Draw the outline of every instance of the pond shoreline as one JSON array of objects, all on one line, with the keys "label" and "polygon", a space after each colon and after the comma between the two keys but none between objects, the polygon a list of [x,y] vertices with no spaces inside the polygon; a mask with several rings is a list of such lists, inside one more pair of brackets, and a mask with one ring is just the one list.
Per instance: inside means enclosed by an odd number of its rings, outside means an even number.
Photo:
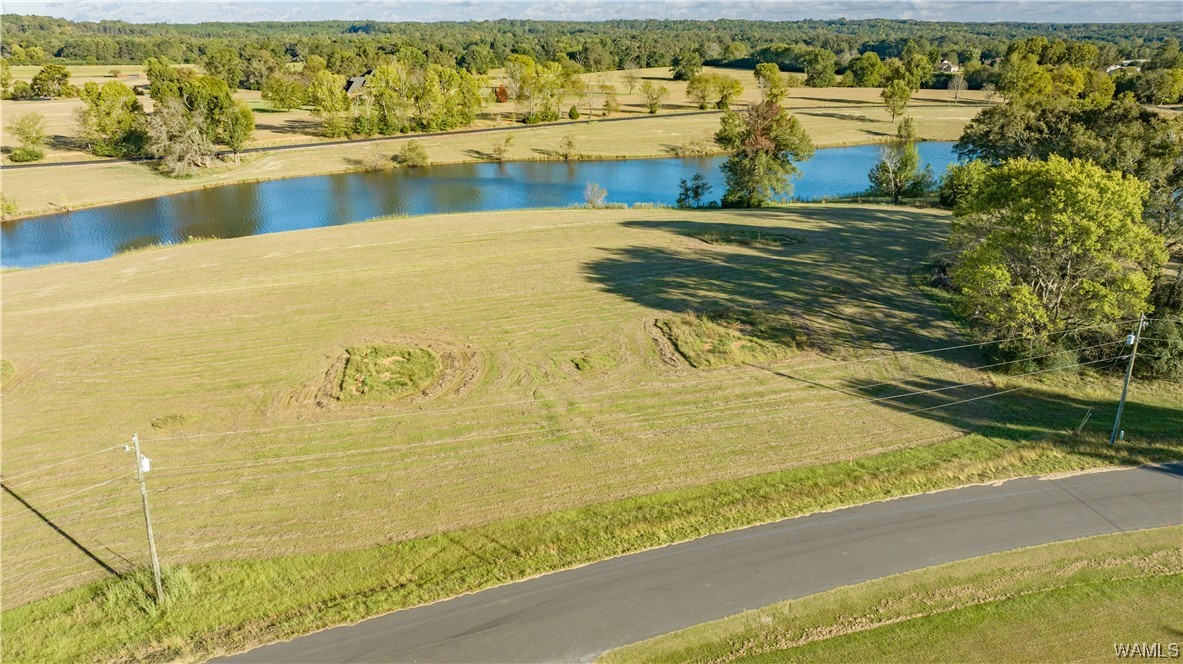
[{"label": "pond shoreline", "polygon": [[[135,202],[167,196],[243,184],[253,184],[309,177],[400,170],[399,166],[381,169],[357,167],[327,168],[315,172],[267,177],[249,177],[213,183],[205,183],[179,187],[166,193],[127,196],[98,202],[84,202],[19,211],[0,219],[0,226],[76,211]],[[726,155],[725,151],[710,151],[702,154],[680,157],[669,152],[632,155],[613,155],[581,154],[571,159],[543,157],[506,159],[502,162],[478,159],[444,160],[432,163],[426,168],[467,164],[500,163],[505,164],[622,161],[689,158],[712,158]],[[113,159],[65,164],[47,164],[43,166],[82,167],[127,166],[151,168],[152,159],[131,160]],[[412,135],[348,141],[340,144],[318,143],[284,147],[288,149],[313,149],[351,144],[366,144],[437,136],[437,134]],[[892,144],[895,140],[884,138],[875,140],[823,142],[814,144],[816,149]],[[211,168],[206,174],[217,174],[223,166],[227,172],[250,165],[248,160],[241,164],[228,163]],[[917,141],[926,142],[947,142],[942,139],[921,137]],[[510,131],[535,127],[497,128],[488,131]],[[184,183],[187,178],[175,178],[173,182]],[[264,154],[264,151],[255,151],[250,156]],[[156,175],[164,180],[169,176]]]},{"label": "pond shoreline", "polygon": [[[191,237],[228,238],[365,222],[370,219],[450,213],[577,207],[585,203],[587,187],[592,183],[607,191],[606,204],[628,206],[643,204],[674,207],[680,183],[701,173],[711,187],[700,204],[718,200],[726,188],[721,168],[724,156],[622,158],[605,155],[585,155],[569,160],[545,157],[501,162],[475,161],[433,165],[425,168],[355,169],[333,173],[200,186],[184,191],[9,221],[2,225],[4,267],[26,268],[55,263],[96,261],[148,245],[175,245]],[[867,189],[867,173],[880,156],[876,143],[818,149],[810,160],[800,163],[801,173],[786,201],[821,201],[858,196]],[[921,142],[921,156],[938,171],[955,159],[951,142]]]}]

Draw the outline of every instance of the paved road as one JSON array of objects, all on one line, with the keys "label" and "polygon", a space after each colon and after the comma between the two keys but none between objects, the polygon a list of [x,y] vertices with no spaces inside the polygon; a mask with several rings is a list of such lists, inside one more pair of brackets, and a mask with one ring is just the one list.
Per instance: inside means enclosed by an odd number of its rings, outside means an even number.
[{"label": "paved road", "polygon": [[253,650],[228,659],[237,662],[545,662],[589,660],[608,649],[765,605],[887,575],[1004,550],[1093,535],[1183,523],[1183,463],[1164,468],[1143,468],[1082,475],[1056,480],[1025,479],[916,496],[791,519],[626,556],[344,626]]}]

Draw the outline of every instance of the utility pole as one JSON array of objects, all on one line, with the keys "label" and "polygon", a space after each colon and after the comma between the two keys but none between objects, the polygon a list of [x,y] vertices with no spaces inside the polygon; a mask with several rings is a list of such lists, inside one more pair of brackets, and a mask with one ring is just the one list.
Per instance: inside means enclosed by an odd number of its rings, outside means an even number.
[{"label": "utility pole", "polygon": [[160,566],[156,549],[150,512],[145,477],[145,473],[150,470],[150,460],[141,454],[138,437],[138,433],[134,433],[132,438],[135,454],[137,478],[139,483],[146,526],[147,536],[156,592],[156,603],[162,603],[163,596]]},{"label": "utility pole", "polygon": [[1130,353],[1122,392],[1117,411],[1113,428],[1109,442],[1110,447],[1114,445],[1119,435],[1121,420],[1135,361],[1137,349],[1141,332],[1145,324],[1145,314],[1140,314],[1138,323],[1134,333],[1127,337],[1127,344],[1132,346]]}]

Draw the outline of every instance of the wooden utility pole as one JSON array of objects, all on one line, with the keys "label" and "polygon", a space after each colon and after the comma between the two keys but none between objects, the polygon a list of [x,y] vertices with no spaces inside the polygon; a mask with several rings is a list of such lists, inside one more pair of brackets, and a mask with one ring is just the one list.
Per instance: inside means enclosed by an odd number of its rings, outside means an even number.
[{"label": "wooden utility pole", "polygon": [[137,432],[133,437],[137,477],[140,488],[148,542],[156,593],[156,601],[159,605],[163,600],[161,573],[154,537],[145,478],[145,474],[150,468],[150,460],[141,454]]},{"label": "wooden utility pole", "polygon": [[1127,337],[1127,344],[1132,346],[1130,353],[1125,376],[1123,388],[1116,415],[1114,425],[1109,442],[1110,447],[1114,445],[1119,435],[1121,420],[1136,357],[1136,354],[1141,332],[1145,324],[1145,313],[1140,315],[1135,332]]}]

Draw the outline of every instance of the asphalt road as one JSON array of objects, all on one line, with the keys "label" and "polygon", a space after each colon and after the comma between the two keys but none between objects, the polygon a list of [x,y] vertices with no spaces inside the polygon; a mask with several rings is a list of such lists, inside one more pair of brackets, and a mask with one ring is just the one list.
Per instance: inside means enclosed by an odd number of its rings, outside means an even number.
[{"label": "asphalt road", "polygon": [[1163,468],[1140,468],[1045,480],[1031,478],[915,496],[796,518],[621,557],[323,631],[281,643],[268,645],[224,660],[239,662],[558,662],[590,660],[609,649],[765,605],[887,575],[994,552],[1074,538],[1183,523],[1183,463]]}]

